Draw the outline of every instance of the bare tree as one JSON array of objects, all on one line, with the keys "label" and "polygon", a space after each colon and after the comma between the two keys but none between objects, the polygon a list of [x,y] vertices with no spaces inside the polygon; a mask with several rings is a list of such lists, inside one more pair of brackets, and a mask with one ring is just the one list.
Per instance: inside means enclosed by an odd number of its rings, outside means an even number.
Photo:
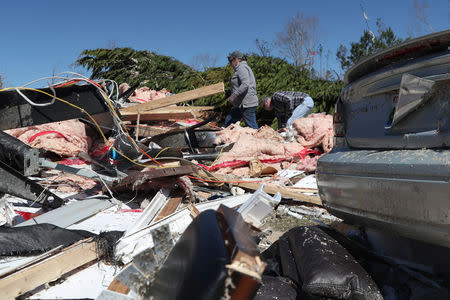
[{"label": "bare tree", "polygon": [[319,44],[317,48],[317,51],[319,55],[319,77],[323,78],[323,67],[322,60],[323,48],[322,44]]},{"label": "bare tree", "polygon": [[435,32],[428,20],[428,12],[429,6],[427,2],[425,1],[421,1],[414,0],[412,9],[410,9],[410,13],[415,21],[416,21],[413,25],[408,28],[408,33],[410,36],[414,36],[416,32],[419,35],[423,34],[421,25],[424,25],[428,28],[424,31],[429,33],[431,32]]},{"label": "bare tree", "polygon": [[256,46],[261,56],[270,56],[272,46],[270,42],[263,40],[259,40],[258,37],[255,41]]},{"label": "bare tree", "polygon": [[215,67],[219,57],[218,53],[213,57],[208,53],[202,54],[204,53],[199,53],[193,57],[191,66],[195,69],[200,70],[206,71],[208,69]]},{"label": "bare tree", "polygon": [[108,40],[107,45],[107,49],[115,49],[119,47],[118,44],[118,42],[114,39],[110,40]]},{"label": "bare tree", "polygon": [[297,12],[296,16],[287,21],[284,31],[277,33],[275,44],[279,47],[280,53],[293,61],[294,65],[298,67],[306,67],[311,69],[313,62],[313,57],[315,54],[314,48],[317,42],[317,29],[319,21],[318,17],[315,16],[311,17],[306,17],[301,13]]},{"label": "bare tree", "polygon": [[3,83],[2,76],[0,73],[0,89],[3,88]]}]

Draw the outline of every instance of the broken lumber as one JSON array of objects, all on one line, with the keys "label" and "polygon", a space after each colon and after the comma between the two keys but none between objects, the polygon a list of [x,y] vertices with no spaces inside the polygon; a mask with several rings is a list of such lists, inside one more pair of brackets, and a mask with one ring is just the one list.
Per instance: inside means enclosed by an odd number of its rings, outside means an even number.
[{"label": "broken lumber", "polygon": [[107,289],[111,291],[126,295],[130,292],[130,288],[126,285],[115,278],[114,278],[112,282],[110,284]]},{"label": "broken lumber", "polygon": [[[160,121],[172,119],[183,119],[194,118],[195,116],[193,112],[146,112],[140,113],[140,121]],[[121,119],[125,121],[136,121],[138,115],[136,114],[124,114],[126,115],[122,115]]]},{"label": "broken lumber", "polygon": [[[266,185],[263,190],[267,193],[273,195],[279,192],[283,198],[286,198],[322,206],[322,202],[319,196],[311,196],[296,192],[289,188],[280,186]],[[215,177],[222,181],[233,181],[233,185],[247,189],[255,191],[260,187],[262,183],[247,181],[249,182],[244,182],[239,178],[227,176],[219,174],[214,174]]]},{"label": "broken lumber", "polygon": [[174,190],[174,195],[170,198],[166,204],[159,213],[155,219],[154,222],[156,222],[174,213],[181,203],[183,198],[183,193],[179,190],[175,191]]},{"label": "broken lumber", "polygon": [[[173,130],[173,128],[164,127],[152,126],[151,126],[140,124],[139,127],[139,137],[148,137],[156,135],[165,133],[171,130]],[[125,121],[125,122],[130,123],[129,121]]]},{"label": "broken lumber", "polygon": [[302,188],[298,187],[288,186],[289,187],[284,187],[290,190],[295,192],[308,193],[318,193],[318,189],[316,188]]},{"label": "broken lumber", "polygon": [[252,299],[261,284],[262,275],[267,264],[261,260],[259,250],[255,242],[252,238],[252,233],[250,229],[240,213],[233,209],[223,205],[220,205],[217,211],[217,216],[227,250],[230,256],[231,262],[225,266],[229,271],[229,278],[234,278],[234,285],[230,292],[230,299]]},{"label": "broken lumber", "polygon": [[224,92],[224,86],[223,82],[207,86],[189,91],[177,94],[167,97],[154,100],[149,102],[128,107],[120,110],[121,113],[130,112],[137,112],[138,108],[142,111],[165,107],[170,105],[192,100],[213,95]]},{"label": "broken lumber", "polygon": [[122,189],[126,189],[128,187],[132,187],[137,181],[142,183],[151,179],[165,177],[180,176],[196,172],[198,167],[194,165],[186,165],[188,166],[170,167],[160,167],[139,172],[135,172],[130,174],[119,182],[111,186],[111,190],[118,191]]},{"label": "broken lumber", "polygon": [[[140,107],[139,110],[142,113],[150,112],[155,113],[163,113],[161,112],[169,113],[174,112],[172,113],[179,112],[184,112],[201,111],[205,111],[212,110],[216,107],[212,106],[181,106],[171,105],[169,106],[155,109],[142,111]],[[134,112],[124,112],[123,115],[132,115],[137,114]]]},{"label": "broken lumber", "polygon": [[28,263],[26,267],[0,279],[0,289],[2,294],[2,298],[11,299],[15,298],[44,284],[57,279],[63,275],[97,259],[101,254],[97,252],[98,248],[97,243],[93,241],[93,238],[88,238],[64,249],[59,253],[43,260],[40,260],[33,264]]},{"label": "broken lumber", "polygon": [[208,111],[214,110],[214,106],[169,106],[167,107],[160,108],[149,111],[150,110],[143,111],[139,108],[140,114],[133,112],[121,111],[122,120],[127,121],[136,121],[139,115],[141,121],[158,121],[172,119],[200,118],[208,117]]}]

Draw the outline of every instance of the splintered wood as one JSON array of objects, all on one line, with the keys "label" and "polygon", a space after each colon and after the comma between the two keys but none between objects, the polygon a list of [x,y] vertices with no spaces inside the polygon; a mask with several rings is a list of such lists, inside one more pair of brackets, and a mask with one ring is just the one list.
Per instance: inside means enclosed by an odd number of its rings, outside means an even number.
[{"label": "splintered wood", "polygon": [[63,275],[73,270],[90,262],[97,260],[101,255],[98,251],[98,245],[91,237],[66,248],[55,254],[47,258],[35,261],[0,279],[0,290],[3,298],[8,299],[13,299],[44,284],[57,279]]},{"label": "splintered wood", "polygon": [[224,92],[224,82],[211,85],[200,88],[163,98],[154,100],[146,103],[136,105],[121,109],[120,111],[122,114],[127,113],[137,113],[138,107],[141,111],[141,112],[159,108],[168,106],[179,103],[213,95]]},{"label": "splintered wood", "polygon": [[149,111],[143,111],[139,109],[139,113],[123,111],[121,112],[122,120],[127,121],[137,121],[138,117],[140,121],[159,121],[173,119],[200,118],[204,118],[209,116],[210,112],[208,112],[215,108],[212,106],[170,106],[166,107],[160,108]]},{"label": "splintered wood", "polygon": [[[301,193],[292,188],[277,186],[269,185],[264,186],[264,192],[273,195],[278,192],[285,198],[296,200],[322,206],[322,202],[320,197],[307,195]],[[255,183],[250,181],[248,182],[243,182],[242,179],[237,178],[229,176],[226,176],[218,174],[214,174],[214,176],[221,180],[233,181],[233,185],[247,189],[255,191],[261,186],[261,183]]]}]

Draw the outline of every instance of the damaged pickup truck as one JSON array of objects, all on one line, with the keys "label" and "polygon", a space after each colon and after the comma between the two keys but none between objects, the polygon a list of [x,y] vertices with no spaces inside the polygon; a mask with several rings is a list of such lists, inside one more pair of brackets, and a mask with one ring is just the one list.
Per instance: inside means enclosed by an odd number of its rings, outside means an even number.
[{"label": "damaged pickup truck", "polygon": [[345,77],[345,86],[337,103],[334,117],[335,145],[333,150],[318,161],[317,175],[319,191],[322,201],[328,210],[348,222],[363,225],[447,249],[450,245],[450,125],[449,120],[450,102],[450,30],[411,40],[367,58],[348,70]]}]

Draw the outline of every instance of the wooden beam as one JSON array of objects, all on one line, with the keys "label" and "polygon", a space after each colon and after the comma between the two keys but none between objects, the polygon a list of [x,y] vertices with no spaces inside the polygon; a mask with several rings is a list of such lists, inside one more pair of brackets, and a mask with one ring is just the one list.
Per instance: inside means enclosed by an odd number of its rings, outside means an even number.
[{"label": "wooden beam", "polygon": [[223,82],[207,86],[189,91],[177,94],[167,97],[158,99],[145,103],[136,105],[121,109],[121,112],[137,112],[137,107],[139,107],[141,111],[150,110],[158,108],[165,107],[170,105],[192,100],[213,95],[224,92],[224,86]]},{"label": "wooden beam", "polygon": [[261,284],[262,275],[267,264],[261,260],[259,250],[255,241],[252,237],[252,233],[249,227],[245,222],[241,215],[235,210],[221,204],[217,211],[218,219],[220,226],[227,250],[231,259],[231,263],[227,264],[226,267],[232,274],[237,273],[234,282],[234,286],[230,290],[230,299],[252,299]]},{"label": "wooden beam", "polygon": [[63,275],[83,265],[98,259],[99,255],[97,252],[98,244],[90,238],[64,249],[59,253],[44,260],[39,261],[5,277],[0,279],[0,290],[3,298],[8,299],[13,299],[44,284],[57,279]]},{"label": "wooden beam", "polygon": [[[144,111],[139,108],[140,113],[171,113],[190,112],[205,111],[212,110],[216,107],[212,106],[178,106],[172,105],[170,106],[164,107],[151,110],[144,110]],[[120,110],[122,116],[133,116],[137,115],[137,112],[132,112]]]},{"label": "wooden beam", "polygon": [[111,186],[111,190],[118,191],[130,188],[137,182],[142,182],[148,181],[152,179],[175,176],[180,176],[196,172],[199,167],[195,165],[184,165],[177,167],[167,167],[161,168],[161,167],[150,169],[145,170],[147,171],[138,171],[130,174],[126,177]]},{"label": "wooden beam", "polygon": [[[273,195],[279,191],[283,198],[287,198],[300,201],[322,206],[322,202],[319,196],[311,196],[307,195],[294,191],[290,188],[279,186],[269,185],[265,185],[264,192]],[[254,191],[255,191],[260,187],[262,183],[255,183],[250,181],[246,182],[241,182],[244,181],[240,178],[235,177],[231,177],[219,174],[213,174],[217,179],[224,181],[237,181],[233,185],[237,186]]]},{"label": "wooden beam", "polygon": [[178,106],[172,105],[170,106],[164,107],[151,110],[147,110],[143,111],[139,106],[137,112],[132,112],[121,110],[122,120],[125,121],[135,121],[139,119],[141,121],[158,121],[172,119],[200,118],[209,116],[207,111],[213,110],[216,107],[212,106]]},{"label": "wooden beam", "polygon": [[291,186],[287,186],[289,187],[284,187],[291,190],[295,192],[308,193],[318,193],[318,189],[316,188],[303,188]]},{"label": "wooden beam", "polygon": [[[201,111],[205,111],[212,110],[216,107],[212,106],[175,106],[171,105],[171,106],[164,107],[152,110],[149,110],[152,112],[186,112]],[[148,110],[147,110],[143,112],[148,112],[150,111]],[[125,112],[125,114],[129,114],[129,112]]]},{"label": "wooden beam", "polygon": [[[194,118],[195,116],[193,112],[161,112],[163,113],[157,112],[141,112],[140,115],[140,121],[159,121],[173,119],[181,119]],[[138,115],[136,114],[130,114],[128,115],[122,115],[122,120],[127,121],[136,121]]]},{"label": "wooden beam", "polygon": [[130,291],[130,288],[126,285],[120,281],[115,278],[114,278],[112,282],[110,284],[107,289],[115,292],[127,295]]},{"label": "wooden beam", "polygon": [[182,195],[177,195],[172,197],[171,197],[168,202],[163,208],[156,218],[154,222],[156,222],[165,217],[175,212],[182,200]]},{"label": "wooden beam", "polygon": [[[173,130],[173,128],[168,127],[164,127],[152,126],[140,124],[139,135],[139,137],[148,137],[160,134],[165,133],[171,130]],[[133,126],[128,127],[131,128],[135,126]],[[127,121],[125,122],[129,122],[131,121]]]}]

